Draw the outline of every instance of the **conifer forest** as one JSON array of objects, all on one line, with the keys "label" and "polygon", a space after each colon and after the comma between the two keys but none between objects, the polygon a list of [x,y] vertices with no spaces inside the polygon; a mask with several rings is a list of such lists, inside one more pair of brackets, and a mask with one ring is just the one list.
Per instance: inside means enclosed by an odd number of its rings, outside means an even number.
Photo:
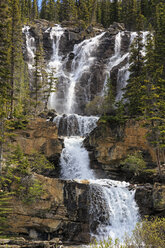
[{"label": "conifer forest", "polygon": [[51,247],[82,247],[86,245],[92,248],[130,248],[150,247],[157,248],[165,248],[165,0],[159,0],[0,0],[0,247]]}]

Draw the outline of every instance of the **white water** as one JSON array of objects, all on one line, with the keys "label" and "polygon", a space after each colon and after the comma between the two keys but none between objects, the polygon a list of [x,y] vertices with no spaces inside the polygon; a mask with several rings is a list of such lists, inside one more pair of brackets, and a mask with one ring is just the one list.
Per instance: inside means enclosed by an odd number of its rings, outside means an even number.
[{"label": "white water", "polygon": [[113,56],[109,59],[106,69],[106,78],[104,84],[103,95],[106,90],[106,87],[108,79],[109,78],[111,77],[111,73],[112,69],[119,65],[127,58],[128,58],[129,54],[130,53],[126,53],[123,55],[121,55],[121,40],[123,32],[120,32],[116,35],[115,40],[115,52]]},{"label": "white water", "polygon": [[[48,65],[48,71],[49,71],[53,70],[54,74],[54,78],[55,76],[57,78],[61,76],[62,72],[63,63],[62,61],[62,57],[60,54],[59,49],[61,37],[62,37],[64,33],[64,29],[59,25],[55,25],[55,26],[51,28],[50,37],[52,41],[53,54],[50,61]],[[52,93],[51,93],[48,104],[48,107],[51,109],[55,109],[55,103],[56,93],[54,92]],[[49,32],[49,29],[45,31],[45,32]]]},{"label": "white water", "polygon": [[[64,58],[60,51],[60,41],[64,34],[64,29],[63,29],[58,25],[45,32],[50,32],[50,37],[52,41],[53,54],[48,66],[48,69],[56,69],[55,76],[62,80],[62,93],[52,93],[49,102],[49,107],[54,108],[60,113],[68,114],[66,115],[61,114],[54,119],[62,135],[65,135],[64,142],[65,147],[62,152],[60,161],[61,169],[61,178],[66,179],[88,179],[90,183],[90,193],[89,197],[90,203],[90,218],[91,236],[93,236],[99,240],[111,236],[113,239],[118,238],[122,239],[126,231],[128,234],[133,230],[138,219],[138,208],[134,199],[134,191],[128,189],[128,184],[106,179],[98,179],[94,171],[90,169],[90,162],[88,152],[83,146],[83,138],[79,136],[84,136],[91,132],[95,128],[98,117],[92,116],[80,116],[75,114],[76,100],[76,86],[78,83],[80,78],[84,72],[90,72],[91,66],[95,63],[96,59],[92,53],[97,49],[104,34],[103,33],[93,38],[84,41],[77,45],[75,45],[73,50],[74,56],[71,66],[71,72],[65,71],[65,67],[68,57]],[[109,60],[107,64],[106,71],[107,74],[116,66],[123,62],[129,55],[129,53],[122,55],[121,52],[121,44],[122,32],[120,32],[116,35],[115,42],[115,50],[114,55]],[[118,83],[118,99],[121,99],[121,90],[129,76],[128,71],[129,64],[127,64],[119,70],[118,79],[121,83]],[[23,30],[26,36],[27,48],[29,57],[32,58],[29,62],[29,68],[33,65],[34,53],[33,43],[34,41],[29,35],[29,30],[28,28]],[[132,33],[130,42],[132,42],[137,33]],[[62,96],[58,94],[63,94]]]},{"label": "white water", "polygon": [[[63,104],[63,112],[68,115],[58,115],[54,120],[62,134],[67,135],[64,139],[64,145],[65,147],[62,152],[60,161],[61,169],[61,178],[66,179],[88,179],[90,183],[90,214],[91,218],[90,222],[91,228],[91,235],[99,240],[111,236],[113,239],[118,238],[122,239],[126,231],[128,234],[133,230],[138,219],[138,209],[134,199],[134,194],[135,192],[128,189],[128,184],[105,179],[98,179],[94,171],[90,169],[90,162],[88,152],[83,146],[83,138],[79,137],[84,136],[91,132],[95,128],[98,117],[90,116],[81,116],[74,114],[74,109],[76,102],[76,85],[83,73],[89,71],[96,58],[92,56],[93,51],[98,47],[100,40],[104,33],[88,40],[86,40],[75,46],[73,51],[74,57],[71,67],[71,71],[68,75],[63,71],[62,62],[62,58],[58,52],[60,39],[64,33],[59,28],[52,31],[51,34],[52,39],[58,33],[56,40],[56,44],[53,42],[53,49],[54,53],[52,57],[51,66],[57,65],[57,74],[62,75],[63,72],[63,78],[68,79],[68,88]],[[115,54],[109,61],[107,69],[109,71],[124,60],[129,55],[128,53],[121,56],[120,52],[121,48],[121,34],[120,32],[116,35],[115,48]],[[58,109],[58,96],[53,96],[52,101]],[[127,70],[127,66],[123,75]]]},{"label": "white water", "polygon": [[96,59],[92,54],[98,46],[100,40],[104,33],[100,34],[95,37],[88,40],[85,40],[78,44],[74,46],[73,52],[74,56],[71,66],[70,73],[65,68],[65,66],[68,61],[68,56],[63,61],[63,56],[59,53],[59,49],[60,41],[64,33],[64,29],[57,25],[53,28],[50,33],[50,38],[52,39],[53,47],[53,54],[49,66],[50,68],[54,68],[56,72],[55,75],[57,78],[61,78],[63,84],[62,87],[62,92],[63,96],[62,98],[59,92],[51,94],[49,101],[49,108],[57,109],[55,110],[59,113],[72,114],[75,112],[75,107],[76,103],[75,98],[75,89],[76,85],[81,77],[83,73],[90,72],[90,68],[94,63]]},{"label": "white water", "polygon": [[75,56],[72,63],[70,77],[70,86],[68,91],[67,102],[67,106],[66,113],[74,113],[74,105],[76,104],[75,99],[75,88],[76,84],[81,77],[84,72],[90,71],[90,68],[94,63],[96,59],[92,54],[95,49],[97,49],[99,42],[101,38],[104,34],[104,31],[103,33],[95,37],[88,40],[85,40],[79,44],[74,46],[74,48],[73,52],[75,55]]},{"label": "white water", "polygon": [[54,118],[54,122],[55,122],[57,126],[59,131],[60,131],[59,134],[65,133],[65,135],[70,136],[75,135],[84,136],[91,132],[97,125],[96,124],[99,118],[100,117],[92,116],[82,116],[75,114],[72,114],[68,115],[59,115]]},{"label": "white water", "polygon": [[83,138],[74,136],[76,137],[67,138],[67,136],[64,140],[64,143],[65,147],[62,152],[61,157],[61,178],[66,179],[93,179],[95,178],[94,174],[92,170],[90,170],[89,163],[90,163],[88,154],[87,150],[83,147]]},{"label": "white water", "polygon": [[[127,188],[129,184],[122,182],[111,180],[105,179],[100,180],[90,180],[91,186],[91,218],[94,218],[97,224],[97,227],[93,234],[93,235],[97,240],[101,240],[106,239],[110,236],[114,240],[118,237],[121,241],[124,237],[125,233],[131,236],[132,231],[135,227],[138,220],[138,208],[134,199],[135,191],[131,190],[130,192]],[[100,210],[97,206],[101,206],[101,212]]]},{"label": "white water", "polygon": [[31,36],[30,31],[29,33],[30,27],[28,26],[24,26],[22,30],[22,31],[25,35],[26,39],[26,46],[28,57],[28,66],[29,70],[33,69],[34,65],[34,61],[36,49],[36,46],[34,37]]}]

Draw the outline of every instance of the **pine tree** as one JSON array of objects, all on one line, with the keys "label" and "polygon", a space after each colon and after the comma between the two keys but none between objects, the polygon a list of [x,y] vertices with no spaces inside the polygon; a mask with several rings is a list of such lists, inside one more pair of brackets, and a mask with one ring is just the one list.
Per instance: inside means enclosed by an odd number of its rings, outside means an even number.
[{"label": "pine tree", "polygon": [[70,21],[75,19],[76,17],[76,8],[75,1],[73,0],[62,0],[62,16],[63,20]]},{"label": "pine tree", "polygon": [[35,114],[37,113],[37,109],[39,104],[39,99],[40,89],[42,88],[41,75],[41,57],[42,57],[41,52],[41,48],[40,44],[37,48],[37,50],[35,55],[34,72],[34,77],[33,90],[35,101],[34,106],[35,104]]},{"label": "pine tree", "polygon": [[54,0],[48,0],[47,3],[47,7],[48,17],[47,17],[49,21],[51,21],[55,20],[55,4]]},{"label": "pine tree", "polygon": [[32,7],[32,16],[33,20],[38,18],[38,7],[37,0],[33,0]]},{"label": "pine tree", "polygon": [[125,92],[123,97],[127,100],[126,101],[125,105],[127,109],[127,113],[131,118],[134,117],[138,116],[142,114],[142,109],[141,111],[142,104],[140,100],[138,99],[141,99],[142,91],[142,82],[143,78],[142,77],[141,72],[143,68],[144,59],[142,53],[143,46],[142,39],[142,33],[138,32],[137,36],[131,47],[130,63],[130,67],[129,69],[130,73],[130,77],[127,85],[124,89]]},{"label": "pine tree", "polygon": [[15,84],[17,72],[17,70],[19,66],[20,61],[20,57],[22,54],[21,46],[22,42],[22,38],[21,21],[20,13],[19,8],[20,8],[19,4],[19,0],[10,0],[10,8],[11,24],[9,28],[10,30],[10,55],[9,59],[10,67],[10,115],[12,118],[14,110],[15,92]]},{"label": "pine tree", "polygon": [[48,14],[47,4],[47,0],[42,0],[41,6],[40,17],[42,19],[47,19],[48,18],[47,14]]},{"label": "pine tree", "polygon": [[27,12],[27,18],[30,19],[31,19],[32,15],[32,4],[31,0],[26,0]]},{"label": "pine tree", "polygon": [[1,186],[0,189],[0,234],[6,234],[8,227],[7,221],[7,217],[11,211],[11,206],[9,206],[9,201],[10,203],[11,199],[10,193],[7,193],[2,190],[1,191]]}]

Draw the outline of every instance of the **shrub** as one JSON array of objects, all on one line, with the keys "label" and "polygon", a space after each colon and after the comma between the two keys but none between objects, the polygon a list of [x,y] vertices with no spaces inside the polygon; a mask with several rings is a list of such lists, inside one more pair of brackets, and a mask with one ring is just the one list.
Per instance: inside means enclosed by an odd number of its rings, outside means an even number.
[{"label": "shrub", "polygon": [[132,155],[128,155],[126,159],[121,163],[123,166],[123,170],[127,170],[133,173],[135,174],[133,175],[139,175],[144,169],[145,167],[146,169],[146,164],[140,152],[136,152]]},{"label": "shrub", "polygon": [[121,243],[117,238],[114,242],[109,236],[108,240],[97,242],[95,240],[94,244],[90,244],[92,248],[161,248],[165,247],[165,218],[154,218],[150,220],[146,219],[140,223],[138,223],[135,228],[131,237],[127,237],[129,236],[125,235],[125,240]]}]

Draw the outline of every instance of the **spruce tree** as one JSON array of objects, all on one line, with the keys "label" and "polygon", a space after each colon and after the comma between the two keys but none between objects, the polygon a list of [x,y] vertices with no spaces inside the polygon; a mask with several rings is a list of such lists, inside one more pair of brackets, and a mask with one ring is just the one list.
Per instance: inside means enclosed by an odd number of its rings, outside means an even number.
[{"label": "spruce tree", "polygon": [[123,97],[124,97],[126,101],[125,106],[127,109],[127,113],[130,118],[135,117],[141,115],[142,113],[141,107],[142,105],[141,101],[140,101],[142,93],[142,80],[143,80],[141,72],[143,68],[144,59],[142,53],[143,46],[142,39],[142,33],[138,32],[137,36],[131,47],[130,64],[129,70],[130,72],[130,77],[127,85],[124,89],[125,92]]},{"label": "spruce tree", "polygon": [[10,45],[9,43],[10,49],[10,54],[9,58],[10,68],[10,116],[13,117],[14,108],[15,94],[15,86],[17,71],[20,65],[20,59],[22,55],[22,48],[21,50],[22,38],[21,20],[20,11],[19,0],[10,0],[10,10],[11,24],[9,28],[10,32],[9,33]]},{"label": "spruce tree", "polygon": [[48,18],[47,14],[48,16],[47,2],[47,0],[42,0],[41,6],[40,17],[42,19],[47,19]]},{"label": "spruce tree", "polygon": [[49,21],[51,21],[55,20],[55,4],[54,0],[48,0],[47,3],[47,7],[48,17],[47,17]]},{"label": "spruce tree", "polygon": [[33,0],[32,7],[32,16],[33,20],[38,18],[38,5],[37,0]]},{"label": "spruce tree", "polygon": [[70,21],[75,19],[76,17],[76,8],[75,1],[73,0],[62,0],[62,16],[63,20]]},{"label": "spruce tree", "polygon": [[3,147],[5,139],[5,120],[9,114],[9,110],[10,92],[10,87],[9,76],[10,72],[9,67],[9,44],[8,29],[11,20],[9,14],[9,5],[8,1],[4,0],[0,1],[0,38],[1,36],[0,43],[0,174],[1,174],[3,155]]}]

